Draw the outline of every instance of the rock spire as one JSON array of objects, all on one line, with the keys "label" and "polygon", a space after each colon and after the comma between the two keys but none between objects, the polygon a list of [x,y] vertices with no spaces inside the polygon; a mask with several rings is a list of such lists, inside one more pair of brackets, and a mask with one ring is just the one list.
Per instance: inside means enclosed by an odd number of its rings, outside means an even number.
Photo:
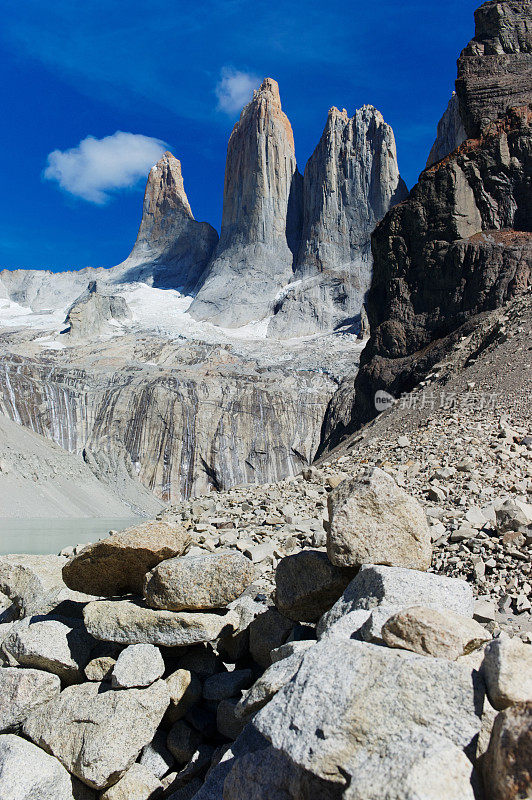
[{"label": "rock spire", "polygon": [[190,309],[191,314],[198,320],[208,320],[221,326],[236,327],[264,317],[271,311],[275,296],[291,277],[299,227],[300,181],[301,177],[297,171],[293,134],[289,120],[282,110],[277,82],[267,77],[243,110],[229,140],[225,176],[222,226],[220,240],[205,281]]},{"label": "rock spire", "polygon": [[188,292],[194,289],[210,258],[218,240],[217,232],[207,223],[200,223],[195,220],[184,188],[180,161],[166,151],[149,173],[144,199],[142,220],[134,247],[127,260],[114,269],[124,273],[123,280],[149,280],[154,286],[162,288],[178,288]]},{"label": "rock spire", "polygon": [[271,336],[300,336],[333,329],[343,324],[358,324],[365,294],[371,282],[372,265],[370,237],[376,225],[393,205],[407,197],[407,189],[399,173],[394,135],[378,110],[366,104],[350,119],[345,109],[331,108],[322,136],[306,167],[303,182],[303,221],[301,242],[294,274],[294,284],[284,292],[268,329]]}]

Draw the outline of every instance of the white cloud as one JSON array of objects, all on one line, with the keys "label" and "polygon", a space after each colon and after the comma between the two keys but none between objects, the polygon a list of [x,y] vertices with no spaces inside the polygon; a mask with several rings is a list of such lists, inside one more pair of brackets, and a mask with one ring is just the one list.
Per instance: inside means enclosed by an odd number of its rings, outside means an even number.
[{"label": "white cloud", "polygon": [[64,151],[55,150],[48,155],[44,178],[57,182],[64,191],[96,204],[105,204],[110,198],[109,193],[114,190],[132,187],[142,178],[146,177],[151,167],[168,147],[163,141],[142,135],[119,131],[100,140],[88,135],[77,146]]},{"label": "white cloud", "polygon": [[223,67],[221,71],[221,76],[215,90],[218,101],[218,108],[223,111],[232,115],[236,112],[239,112],[246,103],[250,101],[253,89],[257,89],[261,82],[259,77],[251,73],[239,71],[229,67]]}]

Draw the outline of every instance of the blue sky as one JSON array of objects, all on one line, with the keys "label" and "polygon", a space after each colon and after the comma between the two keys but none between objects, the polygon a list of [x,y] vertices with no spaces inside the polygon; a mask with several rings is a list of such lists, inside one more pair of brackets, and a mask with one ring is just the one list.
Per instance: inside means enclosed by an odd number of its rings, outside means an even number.
[{"label": "blue sky", "polygon": [[[173,0],[82,0],[27,0],[3,5],[0,35],[0,102],[4,113],[0,133],[0,268],[31,267],[57,270],[112,265],[126,257],[135,239],[140,218],[144,185],[150,162],[165,145],[181,160],[186,190],[196,219],[208,221],[219,229],[227,139],[238,116],[237,103],[254,81],[268,75],[279,81],[283,106],[294,128],[298,163],[301,173],[322,132],[329,106],[346,107],[350,114],[366,102],[375,105],[394,128],[401,172],[410,188],[416,181],[434,138],[436,124],[454,87],[457,57],[474,32],[473,13],[480,0],[377,0],[371,3],[352,0],[205,0],[196,4]],[[115,138],[116,131],[134,136]]]}]

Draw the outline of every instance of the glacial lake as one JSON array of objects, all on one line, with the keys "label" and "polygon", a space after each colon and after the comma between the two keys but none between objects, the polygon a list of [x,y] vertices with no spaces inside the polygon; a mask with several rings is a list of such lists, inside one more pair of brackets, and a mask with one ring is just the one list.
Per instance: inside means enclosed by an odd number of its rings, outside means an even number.
[{"label": "glacial lake", "polygon": [[0,555],[15,553],[38,554],[58,554],[64,547],[96,541],[107,536],[110,530],[121,530],[146,520],[138,517],[127,518],[33,519],[0,519]]}]

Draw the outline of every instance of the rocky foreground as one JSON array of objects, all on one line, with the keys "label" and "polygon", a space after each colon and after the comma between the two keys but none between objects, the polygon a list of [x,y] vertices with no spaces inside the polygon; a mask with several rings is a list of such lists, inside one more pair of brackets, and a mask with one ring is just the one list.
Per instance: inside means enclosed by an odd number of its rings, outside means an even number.
[{"label": "rocky foreground", "polygon": [[[495,496],[497,470],[482,473],[492,504],[462,507],[454,516],[449,509],[477,468],[466,446],[450,468],[429,455],[422,466],[401,454],[419,455],[423,431],[391,444],[379,467],[357,464],[353,455],[343,455],[280,484],[237,489],[185,503],[165,513],[166,519],[144,524],[58,556],[4,556],[0,560],[2,602],[0,690],[0,797],[10,800],[146,800],[163,796],[173,800],[309,798],[470,800],[529,797],[531,792],[532,638],[525,624],[530,564],[525,554],[532,532],[532,506],[517,496]],[[531,439],[500,424],[493,438],[495,460],[508,451],[529,464]],[[391,465],[391,458],[404,464],[404,472]],[[403,485],[416,489],[423,506]],[[427,463],[434,473],[426,482]]]}]

